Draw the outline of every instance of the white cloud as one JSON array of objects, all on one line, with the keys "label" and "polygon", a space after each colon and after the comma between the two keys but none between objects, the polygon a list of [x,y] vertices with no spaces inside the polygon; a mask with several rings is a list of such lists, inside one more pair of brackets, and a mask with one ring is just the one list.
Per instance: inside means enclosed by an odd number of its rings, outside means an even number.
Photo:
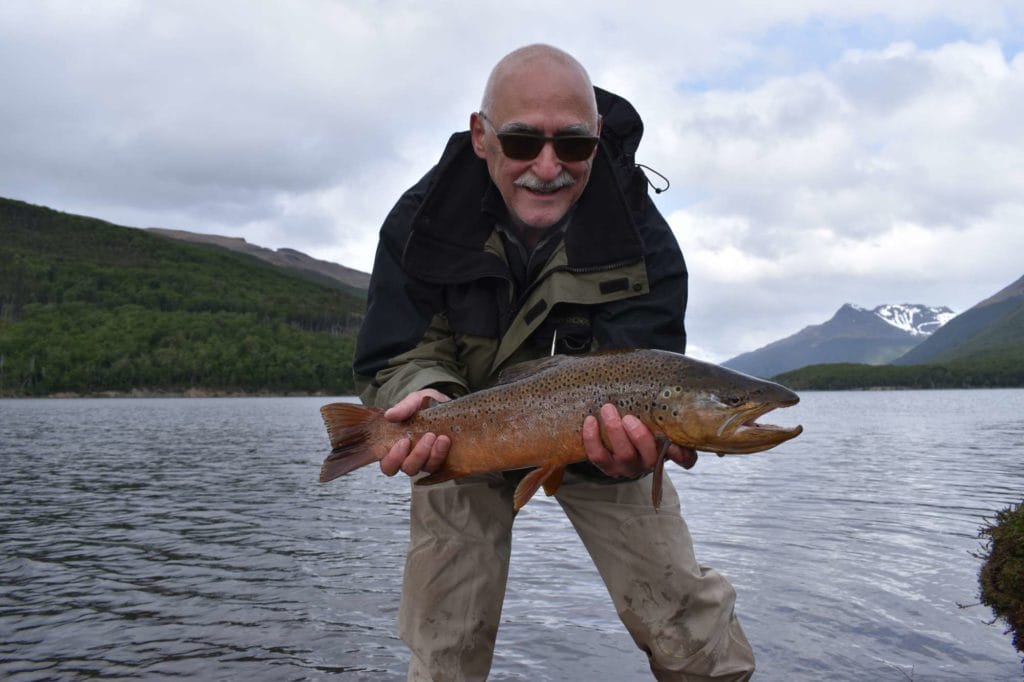
[{"label": "white cloud", "polygon": [[380,224],[397,197],[434,163],[451,131],[465,127],[491,64],[510,49],[532,41],[554,42],[579,56],[598,84],[627,96],[644,116],[647,131],[637,159],[670,177],[673,189],[656,199],[679,235],[692,273],[689,322],[693,347],[720,360],[822,321],[845,301],[871,306],[896,300],[966,307],[1020,276],[1024,133],[1017,120],[1024,107],[1024,13],[1017,2],[933,0],[820,4],[811,0],[657,3],[624,13],[620,2],[477,4],[309,0],[285,3],[113,2],[12,1],[0,9],[0,194],[131,225],[156,225],[239,236],[268,247],[291,247],[368,270]]},{"label": "white cloud", "polygon": [[[807,318],[787,310],[817,310],[807,323],[823,321],[845,301],[870,306],[888,302],[908,301],[965,308],[1021,276],[1020,260],[1003,254],[1023,252],[1024,238],[1019,218],[1024,209],[1024,134],[1011,112],[1024,110],[1024,58],[1006,56],[997,43],[956,41],[928,50],[904,42],[873,50],[851,50],[819,68],[769,79],[754,87],[681,92],[667,122],[656,124],[657,147],[653,164],[683,187],[682,203],[674,208],[667,197],[661,200],[689,259],[691,280],[691,337],[722,359],[798,331],[800,327],[783,328],[780,321]],[[724,312],[731,310],[745,320],[737,324]],[[719,332],[742,327],[754,331],[736,334]]]}]

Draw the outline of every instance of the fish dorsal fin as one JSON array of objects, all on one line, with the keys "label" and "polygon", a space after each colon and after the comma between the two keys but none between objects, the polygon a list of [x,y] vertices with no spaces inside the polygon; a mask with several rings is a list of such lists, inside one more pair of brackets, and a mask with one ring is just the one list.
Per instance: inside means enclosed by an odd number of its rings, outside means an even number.
[{"label": "fish dorsal fin", "polygon": [[561,366],[567,363],[573,363],[585,357],[591,358],[595,357],[631,353],[636,349],[611,349],[590,352],[585,355],[573,355],[557,354],[533,360],[524,361],[513,365],[500,372],[492,386],[497,386],[515,382],[529,376]]},{"label": "fish dorsal fin", "polygon": [[562,355],[554,355],[534,360],[530,360],[515,364],[502,371],[491,386],[497,386],[512,383],[547,370],[558,367],[574,360],[574,356]]}]

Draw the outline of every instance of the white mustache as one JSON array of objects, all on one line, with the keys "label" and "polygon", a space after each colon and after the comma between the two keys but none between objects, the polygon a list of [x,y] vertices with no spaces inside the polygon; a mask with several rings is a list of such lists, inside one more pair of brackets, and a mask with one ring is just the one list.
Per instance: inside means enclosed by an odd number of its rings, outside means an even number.
[{"label": "white mustache", "polygon": [[553,192],[563,188],[574,185],[576,181],[564,168],[555,178],[550,181],[543,181],[531,171],[527,171],[517,178],[514,182],[515,186],[524,188],[539,192]]}]

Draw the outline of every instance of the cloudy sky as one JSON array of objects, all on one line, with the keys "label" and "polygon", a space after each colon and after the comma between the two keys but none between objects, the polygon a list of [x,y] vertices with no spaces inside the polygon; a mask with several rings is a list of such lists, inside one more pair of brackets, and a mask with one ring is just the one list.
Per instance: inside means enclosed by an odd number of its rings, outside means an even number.
[{"label": "cloudy sky", "polygon": [[0,5],[0,195],[132,226],[157,226],[236,236],[270,248],[286,247],[369,271],[379,225],[396,198],[434,163],[451,131],[465,129],[491,66],[508,51],[530,42],[552,42],[579,57],[597,84],[629,98],[645,118],[646,132],[637,159],[668,177],[673,186],[655,200],[675,230],[691,269],[689,321],[690,353],[718,362],[826,320],[846,301],[868,307],[896,301],[948,306],[960,312],[1024,275],[1024,5],[1017,0],[928,0],[647,2],[406,2],[381,0],[95,1],[4,0]]}]

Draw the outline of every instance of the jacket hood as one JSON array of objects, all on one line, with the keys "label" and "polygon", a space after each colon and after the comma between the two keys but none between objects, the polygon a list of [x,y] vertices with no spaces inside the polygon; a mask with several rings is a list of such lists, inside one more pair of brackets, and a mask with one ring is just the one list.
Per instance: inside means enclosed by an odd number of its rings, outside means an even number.
[{"label": "jacket hood", "polygon": [[599,114],[603,117],[602,138],[611,149],[613,158],[620,155],[625,156],[627,161],[631,164],[641,140],[644,128],[639,114],[633,106],[625,99],[615,94],[594,86]]}]

